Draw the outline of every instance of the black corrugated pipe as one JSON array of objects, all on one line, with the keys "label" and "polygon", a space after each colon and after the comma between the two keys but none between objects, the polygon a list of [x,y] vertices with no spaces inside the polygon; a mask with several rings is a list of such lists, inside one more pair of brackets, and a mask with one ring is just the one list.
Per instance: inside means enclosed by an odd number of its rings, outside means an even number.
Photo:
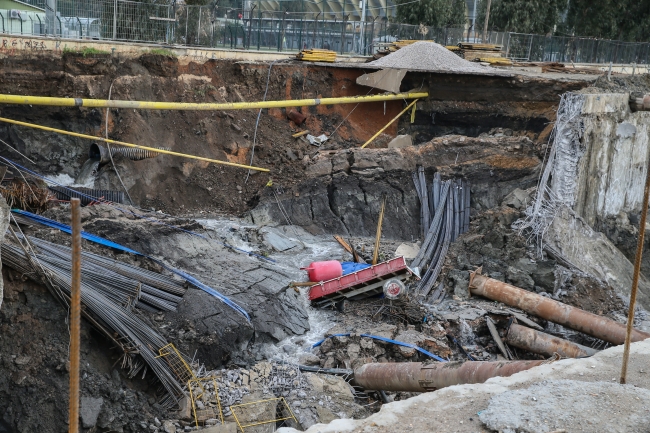
[{"label": "black corrugated pipe", "polygon": [[79,198],[84,206],[96,201],[87,196],[90,196],[107,201],[123,204],[124,202],[124,192],[107,190],[98,190],[80,187],[62,187],[54,186],[49,188],[54,194],[58,200],[68,201],[72,198]]},{"label": "black corrugated pipe", "polygon": [[[111,162],[111,153],[113,157],[121,155],[131,160],[140,160],[149,158],[153,158],[159,155],[159,153],[138,148],[131,148],[116,146],[110,146],[110,155],[107,146],[96,143],[91,143],[89,150],[89,158],[100,161],[101,164]],[[156,148],[163,150],[172,150],[169,148]]]}]

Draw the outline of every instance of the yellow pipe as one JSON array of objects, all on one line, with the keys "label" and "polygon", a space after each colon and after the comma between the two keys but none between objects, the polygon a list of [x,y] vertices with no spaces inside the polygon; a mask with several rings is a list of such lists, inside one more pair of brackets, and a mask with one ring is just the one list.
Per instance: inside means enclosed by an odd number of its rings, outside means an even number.
[{"label": "yellow pipe", "polygon": [[54,132],[66,135],[114,144],[123,146],[143,149],[154,152],[166,154],[204,161],[219,164],[263,172],[267,172],[271,171],[268,169],[234,163],[186,154],[155,148],[114,140],[83,134],[53,128],[35,124],[28,123],[0,117],[0,121],[13,124],[51,132]]},{"label": "yellow pipe", "polygon": [[[364,148],[383,132],[385,130],[394,122],[401,116],[408,111],[411,107],[415,105],[417,101],[417,99],[413,101],[403,110],[394,118],[391,120],[365,143],[360,148]],[[410,117],[413,118],[413,115]]]},{"label": "yellow pipe", "polygon": [[412,93],[388,94],[332,98],[253,102],[225,103],[192,103],[170,102],[135,101],[47,97],[0,94],[0,103],[8,104],[52,106],[73,107],[109,108],[168,110],[230,110],[276,108],[311,106],[320,105],[353,104],[363,102],[370,102],[411,99],[426,98],[429,94],[425,92]]}]

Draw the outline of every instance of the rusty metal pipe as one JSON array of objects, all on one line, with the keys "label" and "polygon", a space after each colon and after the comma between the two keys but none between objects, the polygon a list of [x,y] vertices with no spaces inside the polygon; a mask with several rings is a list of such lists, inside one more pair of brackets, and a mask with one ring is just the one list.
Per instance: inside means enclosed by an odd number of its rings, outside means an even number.
[{"label": "rusty metal pipe", "polygon": [[[544,319],[595,337],[616,345],[621,345],[625,342],[626,327],[614,321],[536,294],[494,279],[488,278],[476,271],[471,274],[469,286],[471,294],[477,295],[515,307]],[[632,341],[635,342],[650,338],[650,334],[635,329],[632,334]]]},{"label": "rusty metal pipe", "polygon": [[547,356],[552,356],[556,353],[565,358],[575,358],[591,356],[598,352],[597,350],[532,329],[530,328],[512,323],[505,338],[505,342],[518,348],[534,353],[541,354]]},{"label": "rusty metal pipe", "polygon": [[425,364],[421,363],[367,363],[354,371],[354,380],[357,385],[369,390],[397,391],[402,392],[426,392],[450,386],[462,384],[482,383],[490,378],[499,376],[506,377],[542,364],[547,361],[535,360],[537,361],[508,361],[490,362],[478,361],[456,362]]}]

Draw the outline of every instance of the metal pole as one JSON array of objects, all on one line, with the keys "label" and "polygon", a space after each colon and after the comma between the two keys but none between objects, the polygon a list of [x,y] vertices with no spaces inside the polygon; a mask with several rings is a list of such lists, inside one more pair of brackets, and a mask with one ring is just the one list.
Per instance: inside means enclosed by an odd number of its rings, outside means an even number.
[{"label": "metal pole", "polygon": [[632,334],[635,311],[635,306],[638,289],[641,262],[643,249],[650,192],[650,163],[646,168],[647,172],[644,193],[643,206],[641,210],[641,216],[639,226],[639,233],[635,258],[632,287],[631,291],[625,341],[622,367],[620,381],[621,384],[626,384],[626,379],[629,357],[630,345],[632,338]]},{"label": "metal pole", "polygon": [[198,19],[197,32],[196,41],[196,45],[200,45],[200,37],[201,19],[201,6],[199,6]]},{"label": "metal pole", "polygon": [[70,202],[71,207],[72,233],[72,273],[71,277],[70,324],[70,366],[69,433],[78,433],[79,429],[79,378],[80,356],[80,308],[81,260],[81,231],[80,208],[80,199],[76,198],[72,198]]},{"label": "metal pole", "polygon": [[360,35],[361,43],[363,46],[365,52],[365,23],[366,19],[367,3],[368,0],[362,0],[361,24]]},{"label": "metal pole", "polygon": [[487,0],[486,14],[485,19],[482,38],[483,43],[487,43],[486,42],[488,27],[489,17],[491,5],[491,0]]},{"label": "metal pole", "polygon": [[249,13],[249,26],[247,40],[246,49],[250,49],[251,38],[252,26],[254,9],[255,9],[257,5],[253,5]]},{"label": "metal pole", "polygon": [[259,10],[258,17],[258,33],[257,44],[257,48],[258,52],[260,50],[261,40],[261,32],[262,20],[262,16],[261,5]]},{"label": "metal pole", "polygon": [[115,40],[117,39],[117,0],[114,0],[114,5],[113,24],[113,34],[112,39]]},{"label": "metal pole", "polygon": [[473,29],[475,26],[475,24],[477,12],[477,0],[474,0],[473,7],[472,27]]},{"label": "metal pole", "polygon": [[[318,19],[321,13],[320,11],[316,16],[315,23],[314,21],[313,39],[312,44],[312,48],[316,48],[317,43],[317,39]],[[321,43],[321,47],[322,49],[322,45]]]}]

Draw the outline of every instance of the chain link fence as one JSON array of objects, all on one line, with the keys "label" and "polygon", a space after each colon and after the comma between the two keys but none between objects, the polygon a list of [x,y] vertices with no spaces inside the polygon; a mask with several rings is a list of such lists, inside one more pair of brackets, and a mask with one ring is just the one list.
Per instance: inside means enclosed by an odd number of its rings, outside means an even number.
[{"label": "chain link fence", "polygon": [[461,42],[477,42],[501,45],[503,55],[517,61],[536,62],[625,63],[650,64],[650,43],[635,43],[588,38],[535,35],[507,32],[489,32],[484,41],[481,33],[461,28],[440,28],[396,23],[383,16],[369,17],[364,23],[350,13],[310,13],[262,10],[254,4],[247,10],[234,8],[120,0],[59,0],[55,11],[46,16],[49,0],[28,0],[35,8],[28,10],[0,10],[1,29],[3,34],[40,35],[65,38],[149,42],[169,45],[273,51],[298,51],[304,48],[330,49],[342,54],[370,55],[400,39],[433,40],[443,45],[456,45]]}]

